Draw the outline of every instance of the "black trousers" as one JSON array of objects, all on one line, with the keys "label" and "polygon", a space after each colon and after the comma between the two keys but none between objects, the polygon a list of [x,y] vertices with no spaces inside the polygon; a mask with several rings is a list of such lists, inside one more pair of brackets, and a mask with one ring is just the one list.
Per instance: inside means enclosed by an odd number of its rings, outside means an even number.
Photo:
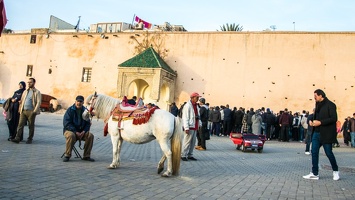
[{"label": "black trousers", "polygon": [[205,149],[206,149],[206,141],[205,134],[209,134],[208,131],[207,126],[207,122],[202,122],[202,126],[199,129],[197,134],[198,146],[200,146]]},{"label": "black trousers", "polygon": [[280,137],[279,139],[283,141],[287,141],[288,143],[289,139],[289,125],[281,125]]}]

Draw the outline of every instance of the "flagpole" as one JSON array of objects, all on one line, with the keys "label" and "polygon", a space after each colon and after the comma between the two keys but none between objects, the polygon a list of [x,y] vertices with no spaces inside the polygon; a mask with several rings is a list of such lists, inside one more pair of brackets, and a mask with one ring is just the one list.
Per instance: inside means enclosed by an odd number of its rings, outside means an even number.
[{"label": "flagpole", "polygon": [[76,26],[75,27],[77,33],[79,31],[79,27],[80,21],[81,16],[77,17],[79,18]]},{"label": "flagpole", "polygon": [[133,29],[133,23],[135,19],[135,16],[137,15],[134,14],[131,25],[131,29]]}]

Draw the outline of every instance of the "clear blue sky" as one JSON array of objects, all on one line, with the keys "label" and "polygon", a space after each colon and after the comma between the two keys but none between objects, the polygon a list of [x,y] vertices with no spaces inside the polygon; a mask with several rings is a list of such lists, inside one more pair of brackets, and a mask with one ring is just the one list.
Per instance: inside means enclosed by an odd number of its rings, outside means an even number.
[{"label": "clear blue sky", "polygon": [[185,0],[173,1],[153,0],[149,1],[145,0],[4,0],[7,13],[8,22],[6,28],[14,30],[29,30],[32,28],[48,28],[51,14],[73,25],[77,24],[78,16],[81,16],[80,29],[86,28],[93,24],[100,22],[122,22],[131,23],[134,14],[148,22],[159,25],[168,22],[171,24],[182,25],[189,31],[214,31],[222,25],[226,23],[234,23],[242,25],[245,31],[261,31],[271,27],[271,25],[276,25],[276,31],[298,31],[355,31],[355,0]]}]

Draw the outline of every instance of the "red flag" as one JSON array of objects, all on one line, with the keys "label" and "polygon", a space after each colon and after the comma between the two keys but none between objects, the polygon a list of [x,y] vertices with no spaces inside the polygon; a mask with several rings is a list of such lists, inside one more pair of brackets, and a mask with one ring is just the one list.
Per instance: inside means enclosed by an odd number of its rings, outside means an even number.
[{"label": "red flag", "polygon": [[143,20],[137,16],[135,16],[135,21],[139,23],[142,22],[144,26],[144,28],[150,29],[152,25],[152,24]]},{"label": "red flag", "polygon": [[1,37],[1,33],[6,25],[7,21],[5,8],[4,1],[2,0],[0,0],[0,12],[1,10],[0,19],[0,35]]}]

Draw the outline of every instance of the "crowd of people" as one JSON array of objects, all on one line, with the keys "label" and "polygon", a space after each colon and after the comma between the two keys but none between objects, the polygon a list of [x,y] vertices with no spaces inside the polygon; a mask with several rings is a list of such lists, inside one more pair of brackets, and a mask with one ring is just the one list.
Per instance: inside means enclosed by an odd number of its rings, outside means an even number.
[{"label": "crowd of people", "polygon": [[[174,115],[182,118],[183,129],[185,133],[183,141],[181,157],[182,161],[197,160],[193,155],[194,149],[204,151],[207,149],[206,142],[212,136],[229,136],[230,133],[249,133],[265,135],[267,140],[277,140],[281,142],[297,141],[306,143],[305,155],[312,155],[312,172],[302,178],[319,180],[318,170],[319,150],[322,145],[333,169],[333,180],[339,180],[339,175],[338,168],[335,157],[332,151],[332,147],[340,147],[339,143],[336,136],[342,132],[345,145],[355,148],[355,112],[353,118],[347,117],[343,124],[338,120],[335,104],[328,100],[324,92],[318,89],[314,93],[316,104],[312,112],[304,110],[300,113],[290,111],[286,108],[278,113],[274,113],[271,109],[262,107],[258,109],[251,108],[247,110],[242,107],[230,109],[229,104],[218,106],[210,106],[196,91],[190,95],[190,100],[181,105],[179,110],[174,102],[170,108],[170,112]],[[28,89],[26,89],[26,83],[22,81],[19,84],[19,90],[15,91],[13,96],[4,103],[4,114],[8,124],[9,132],[9,136],[8,140],[17,143],[23,140],[23,128],[28,121],[29,131],[29,135],[26,143],[31,145],[34,135],[34,126],[36,115],[40,114],[41,95],[40,91],[35,88],[36,79],[30,78],[28,82]],[[86,108],[83,105],[84,97],[80,95],[76,97],[75,102],[66,112],[63,119],[63,134],[66,139],[66,148],[63,161],[68,162],[70,158],[73,147],[76,141],[85,141],[83,160],[94,161],[90,156],[94,138],[93,134],[89,132],[91,124],[88,120],[83,118],[83,114]],[[134,96],[126,102],[131,105],[136,105],[137,98]],[[196,146],[196,139],[198,142]]]},{"label": "crowd of people", "polygon": [[[263,107],[254,111],[253,107],[248,110],[242,107],[230,109],[228,104],[225,106],[209,106],[205,99],[195,92],[190,95],[190,100],[184,103],[180,108],[178,114],[182,118],[183,126],[185,133],[183,141],[183,150],[181,156],[182,161],[197,160],[193,155],[194,145],[196,150],[206,150],[206,139],[210,136],[229,136],[230,133],[249,133],[266,135],[266,140],[276,140],[284,142],[295,141],[305,142],[306,146],[305,155],[312,155],[312,171],[310,174],[303,176],[304,179],[319,180],[319,150],[322,146],[331,164],[333,171],[333,180],[340,180],[337,162],[331,148],[340,146],[337,140],[337,136],[342,130],[344,135],[344,143],[355,148],[355,112],[352,118],[348,117],[342,125],[337,116],[336,105],[328,99],[323,91],[319,89],[314,92],[314,97],[316,104],[311,114],[307,111],[303,109],[302,113],[289,111],[286,107],[284,110],[274,114],[271,109]],[[197,137],[199,145],[195,146]],[[174,104],[174,111],[176,105]]]},{"label": "crowd of people", "polygon": [[[203,104],[199,101],[198,106],[200,109],[202,105],[208,109],[207,131],[210,136],[229,136],[230,132],[241,133],[252,133],[265,135],[267,140],[276,140],[282,142],[297,141],[309,144],[312,128],[309,128],[309,121],[313,119],[313,114],[314,110],[310,112],[305,110],[301,112],[292,112],[286,108],[276,113],[269,108],[262,107],[258,109],[254,110],[254,108],[246,109],[242,107],[230,109],[228,104],[219,106],[209,106],[209,103],[205,103],[205,99],[201,97]],[[355,148],[355,112],[353,118],[347,117],[343,123],[337,120],[337,135],[342,133],[345,145],[350,146]],[[181,118],[184,106],[187,102],[183,102],[179,110],[174,102],[171,107],[171,111],[175,116],[179,115]],[[337,140],[333,145],[333,147],[341,147]],[[307,155],[309,152],[309,148],[306,149]]]}]

